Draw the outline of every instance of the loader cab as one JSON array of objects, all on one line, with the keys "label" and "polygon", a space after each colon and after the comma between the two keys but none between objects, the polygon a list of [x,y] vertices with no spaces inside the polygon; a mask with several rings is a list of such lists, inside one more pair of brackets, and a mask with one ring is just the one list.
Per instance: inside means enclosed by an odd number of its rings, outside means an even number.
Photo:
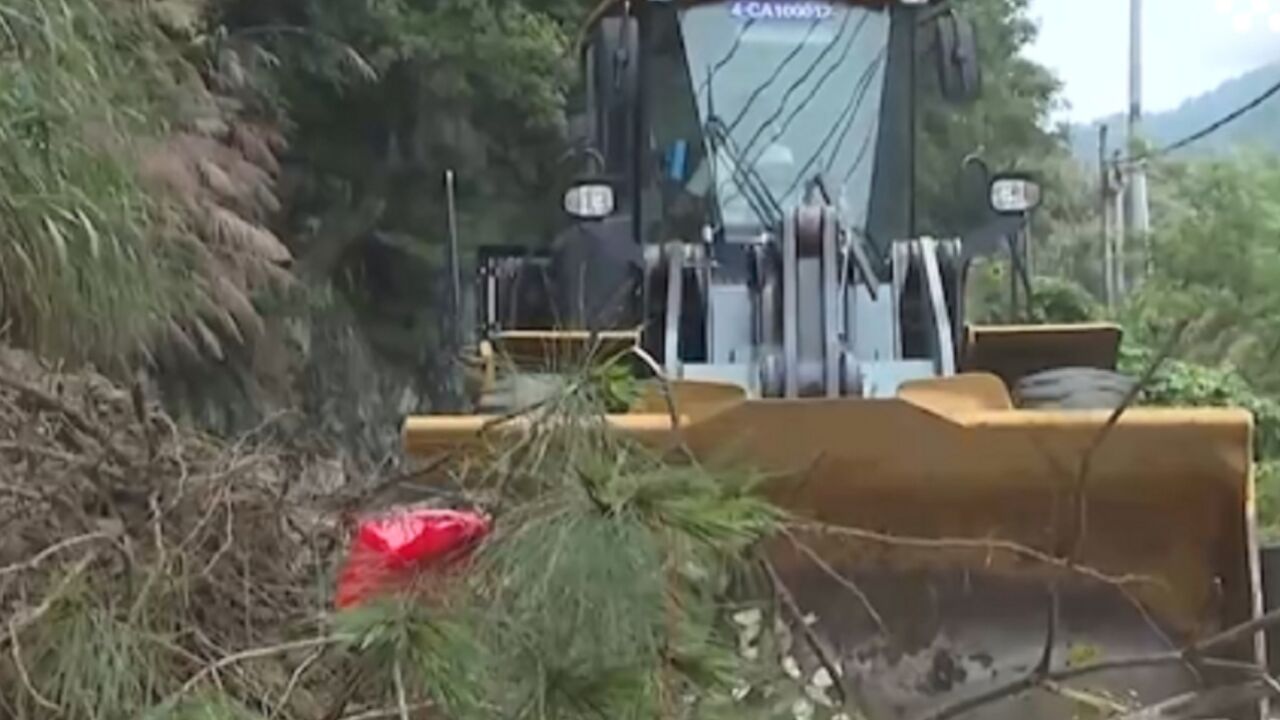
[{"label": "loader cab", "polygon": [[659,244],[672,241],[737,243],[779,230],[783,214],[817,192],[838,208],[846,224],[879,239],[909,236],[909,64],[891,60],[912,51],[907,32],[892,33],[894,21],[905,26],[913,10],[888,3],[811,2],[806,0],[735,0],[724,2],[619,4],[613,12],[595,21],[581,49],[586,87],[582,141],[594,147],[611,175],[623,179],[616,212],[631,216],[634,243]]},{"label": "loader cab", "polygon": [[[546,328],[589,332],[640,328],[643,346],[672,376],[733,382],[765,397],[892,393],[903,380],[952,374],[962,333],[963,260],[958,241],[916,240],[914,223],[915,109],[923,37],[932,38],[941,88],[950,99],[964,103],[978,92],[972,35],[944,3],[931,0],[621,0],[601,6],[581,37],[582,94],[573,125],[579,176],[565,196],[566,225],[542,261],[487,265],[484,328],[489,337],[506,330]],[[501,268],[524,274],[536,267],[552,301],[542,317],[510,317],[514,281]]]}]

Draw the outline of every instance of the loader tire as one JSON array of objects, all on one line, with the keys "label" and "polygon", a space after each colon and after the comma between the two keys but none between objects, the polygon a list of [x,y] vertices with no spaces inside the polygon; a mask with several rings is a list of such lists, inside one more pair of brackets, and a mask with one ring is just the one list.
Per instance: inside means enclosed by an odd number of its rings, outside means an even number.
[{"label": "loader tire", "polygon": [[1018,381],[1014,388],[1014,402],[1018,407],[1032,409],[1097,410],[1113,410],[1121,405],[1136,383],[1135,379],[1113,371],[1084,367],[1065,367],[1031,374]]},{"label": "loader tire", "polygon": [[563,390],[567,380],[555,374],[524,373],[516,375],[506,375],[497,380],[496,386],[481,394],[476,403],[478,412],[497,414],[513,414],[527,410],[544,402]]}]

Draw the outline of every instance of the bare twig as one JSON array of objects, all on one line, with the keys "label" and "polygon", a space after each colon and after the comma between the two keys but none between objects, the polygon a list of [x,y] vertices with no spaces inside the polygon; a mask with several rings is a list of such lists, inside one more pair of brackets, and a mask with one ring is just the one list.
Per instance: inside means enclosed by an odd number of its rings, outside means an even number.
[{"label": "bare twig", "polygon": [[1202,691],[1187,692],[1120,716],[1114,720],[1193,720],[1199,718],[1218,717],[1230,710],[1249,703],[1257,702],[1274,692],[1270,684],[1260,678],[1244,683]]},{"label": "bare twig", "polygon": [[200,574],[206,577],[220,561],[223,556],[230,550],[234,542],[234,506],[229,494],[224,494],[224,508],[225,518],[223,542],[216,551],[209,559]]},{"label": "bare twig", "polygon": [[1007,553],[1022,558],[1036,561],[1048,566],[1079,574],[1106,584],[1121,586],[1142,583],[1159,583],[1155,578],[1138,575],[1110,575],[1086,566],[1071,566],[1063,559],[1016,542],[996,539],[958,538],[927,538],[896,535],[858,528],[805,521],[792,523],[792,527],[808,532],[846,537],[884,545],[932,550],[953,551],[976,550]]},{"label": "bare twig", "polygon": [[97,557],[96,553],[90,552],[75,563],[65,574],[54,589],[47,593],[38,606],[19,613],[10,618],[7,624],[5,633],[0,635],[0,646],[8,641],[18,642],[17,634],[43,618],[66,593],[71,586],[88,568]]},{"label": "bare twig", "polygon": [[[370,668],[369,664],[360,664],[346,678],[341,689],[332,696],[332,700],[329,707],[321,717],[321,720],[340,720],[343,716],[347,707],[365,680]],[[391,713],[386,714],[385,717],[392,717],[399,712],[399,707],[392,709]]]},{"label": "bare twig", "polygon": [[402,716],[402,710],[407,707],[407,711],[414,712],[429,709],[433,704],[429,702],[422,702],[405,706],[396,705],[396,707],[380,708],[362,711],[355,714],[343,716],[340,720],[383,720],[387,718],[394,718]]},{"label": "bare twig", "polygon": [[149,502],[152,518],[153,540],[157,557],[151,570],[136,597],[129,614],[130,624],[136,623],[148,597],[154,585],[163,574],[167,572],[168,564],[168,556],[164,539],[163,516],[157,497],[154,493]]},{"label": "bare twig", "polygon": [[657,379],[662,390],[663,399],[670,419],[672,435],[686,460],[692,464],[697,465],[697,457],[687,443],[680,420],[679,410],[676,404],[674,391],[670,380],[657,361],[642,347],[638,345],[630,348],[630,352],[647,366]]},{"label": "bare twig", "polygon": [[201,533],[213,520],[227,495],[230,491],[224,487],[218,490],[218,495],[210,499],[207,508],[200,518],[179,544],[178,551],[183,552],[194,542],[201,537]]},{"label": "bare twig", "polygon": [[1058,695],[1078,704],[1084,705],[1107,716],[1127,712],[1129,707],[1101,694],[1081,690],[1065,686],[1050,680],[1046,680],[1041,684],[1044,690]]},{"label": "bare twig", "polygon": [[394,661],[393,666],[393,677],[396,693],[400,720],[410,720],[410,713],[405,690],[401,660],[398,656]]},{"label": "bare twig", "polygon": [[115,461],[122,466],[128,467],[133,464],[129,456],[112,443],[109,438],[77,410],[56,397],[38,388],[0,372],[0,386],[6,387],[16,392],[43,410],[58,413],[75,429],[95,440],[102,449]]},{"label": "bare twig", "polygon": [[1050,671],[1053,657],[1053,649],[1057,640],[1061,601],[1058,583],[1056,579],[1049,582],[1045,640],[1041,656],[1036,666],[1032,671],[1032,675],[1041,678],[1047,677]]},{"label": "bare twig", "polygon": [[[1103,660],[1050,672],[1038,677],[1033,673],[977,695],[940,708],[924,716],[919,720],[945,720],[959,716],[978,708],[1032,689],[1044,682],[1061,682],[1110,671],[1173,665],[1188,665],[1193,658],[1280,624],[1280,609],[1236,626],[1177,651]],[[1206,658],[1201,658],[1199,662],[1205,666],[1257,675],[1265,673],[1265,669],[1253,664]]]},{"label": "bare twig", "polygon": [[324,656],[331,646],[326,645],[318,647],[302,661],[294,671],[276,703],[274,708],[267,720],[273,720],[286,708],[293,693],[303,677],[312,666]]},{"label": "bare twig", "polygon": [[1003,685],[997,686],[978,694],[944,706],[922,717],[918,720],[946,720],[963,715],[973,710],[1037,687],[1040,683],[1054,678],[1043,678],[1033,674],[1027,674]]},{"label": "bare twig", "polygon": [[795,548],[809,559],[820,570],[851,593],[860,603],[882,634],[887,637],[891,634],[887,625],[866,594],[852,579],[839,572],[827,562],[816,552],[784,527],[781,532]]},{"label": "bare twig", "polygon": [[804,613],[793,594],[783,581],[773,564],[766,559],[762,559],[761,563],[769,578],[775,593],[799,629],[806,643],[830,678],[839,704],[844,707],[848,701],[848,696],[843,683],[843,674],[840,670],[836,661],[830,658],[818,637],[805,621]]},{"label": "bare twig", "polygon": [[7,483],[0,483],[0,494],[6,494],[25,499],[38,502],[46,499],[41,494],[28,488]]},{"label": "bare twig", "polygon": [[649,368],[659,382],[662,389],[664,399],[674,433],[679,437],[681,428],[680,417],[674,399],[674,394],[669,379],[656,359],[641,347],[637,346],[630,349],[630,352]]},{"label": "bare twig", "polygon": [[[1121,418],[1134,403],[1178,345],[1190,321],[1182,320],[1175,327],[1161,348],[1148,364],[1139,378],[1131,387],[1122,401],[1112,412],[1103,426],[1096,434],[1081,459],[1073,495],[1076,512],[1075,525],[1066,559],[1073,565],[1078,558],[1087,534],[1088,511],[1087,494],[1093,462],[1099,449],[1110,435]],[[1060,538],[1059,543],[1065,542],[1066,538]]]},{"label": "bare twig", "polygon": [[1275,610],[1223,631],[1197,643],[1188,649],[1188,653],[1201,655],[1248,638],[1263,630],[1280,625],[1280,610]]},{"label": "bare twig", "polygon": [[[387,494],[403,485],[428,477],[456,460],[456,453],[449,452],[431,460],[426,466],[408,472],[395,474],[380,481],[372,487],[340,501],[340,512],[353,512],[370,506]],[[438,494],[448,496],[456,495],[459,500],[470,503],[471,501],[461,489],[455,490],[441,489]]]},{"label": "bare twig", "polygon": [[250,660],[263,658],[303,649],[335,644],[346,641],[346,638],[338,636],[328,636],[282,643],[275,645],[251,649],[227,655],[202,669],[190,678],[178,691],[177,696],[187,695],[197,684],[210,674],[232,665]]},{"label": "bare twig", "polygon": [[46,548],[27,560],[0,568],[0,577],[20,572],[33,570],[51,557],[68,549],[90,542],[113,540],[115,536],[111,533],[101,532],[93,532],[63,540]]},{"label": "bare twig", "polygon": [[11,618],[8,624],[9,636],[11,643],[11,657],[23,687],[35,702],[44,708],[58,715],[62,715],[62,708],[42,695],[34,686],[24,660],[19,639],[19,632],[16,626],[17,618]]},{"label": "bare twig", "polygon": [[0,442],[0,450],[21,452],[27,455],[60,462],[83,471],[99,471],[109,475],[115,480],[120,481],[122,477],[117,470],[102,468],[100,459],[72,453],[61,449],[36,445],[30,443],[14,442]]}]

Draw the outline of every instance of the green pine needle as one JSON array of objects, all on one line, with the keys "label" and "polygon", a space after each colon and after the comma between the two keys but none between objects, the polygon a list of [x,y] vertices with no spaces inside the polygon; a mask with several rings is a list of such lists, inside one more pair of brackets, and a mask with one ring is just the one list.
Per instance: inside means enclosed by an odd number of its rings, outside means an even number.
[{"label": "green pine needle", "polygon": [[372,674],[385,697],[396,697],[391,668],[403,667],[406,691],[416,697],[428,697],[454,718],[482,716],[486,701],[482,683],[482,672],[487,663],[485,650],[476,637],[478,622],[464,614],[453,614],[432,608],[408,598],[398,597],[362,605],[339,614],[335,622],[337,631],[352,636],[350,647],[353,653]]},{"label": "green pine needle", "polygon": [[504,717],[572,719],[673,717],[716,698],[727,698],[752,669],[739,655],[725,608],[730,581],[746,568],[751,552],[778,529],[783,514],[756,492],[759,479],[749,473],[714,472],[692,465],[674,464],[609,430],[591,385],[569,383],[565,393],[542,403],[535,422],[515,441],[496,446],[492,456],[472,465],[484,471],[462,481],[464,487],[505,493],[494,504],[501,509],[494,531],[466,573],[476,634],[484,646],[485,695]]},{"label": "green pine needle", "polygon": [[163,706],[150,711],[141,720],[265,720],[264,716],[249,709],[223,694],[211,693],[188,698],[172,706]]}]

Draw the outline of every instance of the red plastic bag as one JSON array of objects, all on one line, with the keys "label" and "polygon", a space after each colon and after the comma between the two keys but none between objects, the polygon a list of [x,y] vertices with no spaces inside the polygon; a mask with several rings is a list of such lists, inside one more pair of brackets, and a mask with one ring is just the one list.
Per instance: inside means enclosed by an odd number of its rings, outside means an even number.
[{"label": "red plastic bag", "polygon": [[358,525],[352,546],[338,579],[336,603],[339,608],[347,608],[382,594],[400,591],[412,586],[425,572],[447,568],[466,555],[490,531],[490,520],[483,515],[463,511],[428,508],[397,508],[379,516],[362,520]]}]

